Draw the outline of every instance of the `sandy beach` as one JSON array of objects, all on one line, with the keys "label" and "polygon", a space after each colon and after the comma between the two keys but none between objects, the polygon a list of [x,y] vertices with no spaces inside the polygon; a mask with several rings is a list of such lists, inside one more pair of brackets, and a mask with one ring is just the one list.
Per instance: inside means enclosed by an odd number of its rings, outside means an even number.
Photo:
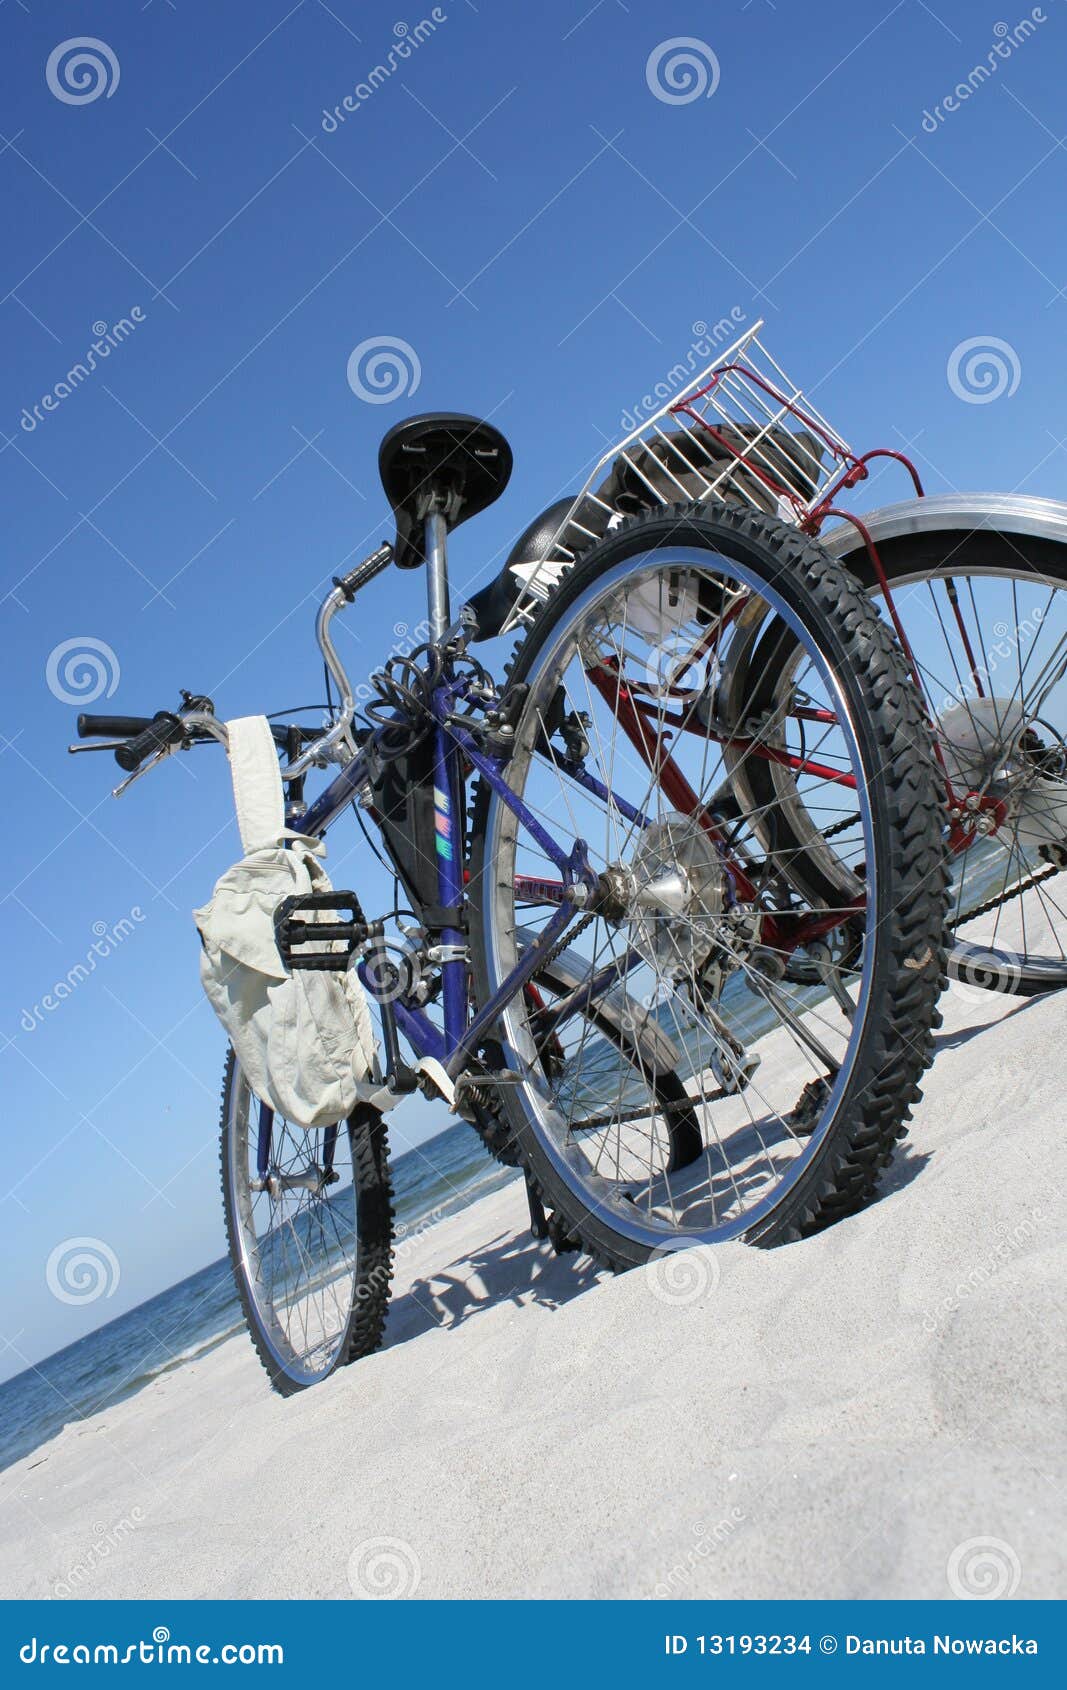
[{"label": "sandy beach", "polygon": [[1064,1456],[1063,997],[1022,1002],[956,986],[944,998],[945,1023],[924,1099],[877,1202],[863,1214],[803,1243],[768,1253],[733,1244],[614,1280],[530,1240],[520,1186],[484,1199],[401,1246],[387,1348],[290,1402],[273,1396],[243,1336],[162,1377],[134,1398],[74,1426],[0,1476],[0,1590],[6,1597],[343,1597],[390,1594],[430,1597],[934,1597],[971,1594],[1064,1595],[1060,1558]]}]

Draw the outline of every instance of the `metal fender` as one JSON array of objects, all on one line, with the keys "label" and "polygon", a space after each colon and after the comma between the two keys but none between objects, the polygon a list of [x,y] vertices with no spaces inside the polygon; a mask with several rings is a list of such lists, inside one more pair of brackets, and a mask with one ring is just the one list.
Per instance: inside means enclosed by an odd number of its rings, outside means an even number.
[{"label": "metal fender", "polygon": [[[1012,493],[955,493],[930,495],[880,507],[869,513],[857,512],[877,546],[902,538],[940,533],[985,533],[1035,537],[1067,545],[1067,502]],[[842,523],[819,536],[820,542],[833,556],[844,559],[865,549],[859,533],[848,523]]]}]

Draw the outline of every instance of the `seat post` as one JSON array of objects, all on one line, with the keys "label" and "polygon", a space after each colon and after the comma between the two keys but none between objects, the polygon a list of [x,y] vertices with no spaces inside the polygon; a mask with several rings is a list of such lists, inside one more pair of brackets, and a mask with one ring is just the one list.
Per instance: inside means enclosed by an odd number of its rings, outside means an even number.
[{"label": "seat post", "polygon": [[427,600],[430,637],[435,640],[443,638],[451,625],[447,563],[447,526],[444,516],[437,511],[427,517],[425,523],[425,552],[427,568]]}]

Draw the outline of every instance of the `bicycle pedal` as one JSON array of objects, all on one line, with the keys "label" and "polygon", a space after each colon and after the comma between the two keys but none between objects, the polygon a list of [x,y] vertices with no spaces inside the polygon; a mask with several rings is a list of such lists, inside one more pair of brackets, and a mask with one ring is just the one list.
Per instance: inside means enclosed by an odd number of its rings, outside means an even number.
[{"label": "bicycle pedal", "polygon": [[[343,972],[347,970],[353,953],[368,937],[368,925],[356,893],[332,891],[289,896],[277,906],[274,917],[275,940],[280,957],[288,970],[325,971]],[[300,912],[333,912],[343,918],[331,921],[297,919]],[[309,948],[343,942],[345,950]]]}]

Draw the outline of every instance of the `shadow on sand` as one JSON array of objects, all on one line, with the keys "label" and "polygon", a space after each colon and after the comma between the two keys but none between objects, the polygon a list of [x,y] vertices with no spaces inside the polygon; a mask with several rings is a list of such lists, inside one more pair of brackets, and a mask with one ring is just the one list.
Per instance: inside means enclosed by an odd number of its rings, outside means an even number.
[{"label": "shadow on sand", "polygon": [[485,1246],[418,1279],[392,1303],[389,1313],[384,1348],[407,1342],[433,1327],[452,1327],[503,1303],[518,1307],[533,1303],[553,1310],[581,1295],[596,1283],[600,1272],[588,1257],[576,1255],[558,1257],[547,1242],[538,1242],[525,1230],[518,1234],[500,1233]]},{"label": "shadow on sand", "polygon": [[[507,1303],[517,1308],[532,1303],[555,1310],[585,1293],[596,1284],[602,1273],[587,1256],[569,1255],[560,1259],[547,1242],[537,1242],[524,1227],[520,1233],[501,1233],[469,1257],[458,1257],[429,1275],[416,1279],[406,1291],[395,1298],[389,1312],[384,1348],[389,1348],[408,1342],[429,1330],[456,1326],[478,1314]],[[907,1187],[928,1165],[934,1152],[920,1152],[905,1142],[899,1146],[877,1192],[876,1202]],[[986,1031],[998,1021],[1023,1014],[1042,998],[1021,999],[1006,1015],[996,1015],[935,1038],[936,1051],[959,1048]]]},{"label": "shadow on sand", "polygon": [[[1043,1002],[1051,994],[1045,993],[1026,998],[1020,998],[1013,1008],[1003,1014],[991,1014],[988,1019],[975,1022],[950,1034],[935,1035],[934,1042],[935,1052],[958,1048],[984,1033],[1000,1022],[1015,1018]],[[988,994],[994,1004],[1003,1001],[1002,994]]]}]

